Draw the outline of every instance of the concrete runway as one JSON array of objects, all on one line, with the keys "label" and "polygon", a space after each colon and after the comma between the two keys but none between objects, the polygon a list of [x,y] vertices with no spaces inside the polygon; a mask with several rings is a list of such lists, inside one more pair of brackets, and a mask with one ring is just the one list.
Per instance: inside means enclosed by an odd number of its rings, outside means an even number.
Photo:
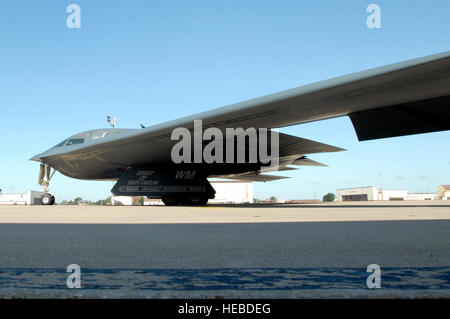
[{"label": "concrete runway", "polygon": [[[67,297],[210,298],[282,298],[415,297],[450,297],[450,205],[445,202],[427,202],[399,203],[383,203],[321,204],[307,205],[176,207],[118,207],[34,206],[28,207],[0,206],[0,297],[24,297],[63,298]],[[68,289],[66,268],[70,263],[81,266],[82,289]],[[381,268],[381,289],[368,289],[366,266],[377,263]]]}]

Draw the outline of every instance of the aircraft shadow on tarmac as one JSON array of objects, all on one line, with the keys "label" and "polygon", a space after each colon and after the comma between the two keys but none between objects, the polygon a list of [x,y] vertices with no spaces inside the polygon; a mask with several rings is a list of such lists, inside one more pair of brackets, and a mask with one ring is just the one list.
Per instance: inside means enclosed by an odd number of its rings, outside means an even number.
[{"label": "aircraft shadow on tarmac", "polygon": [[438,205],[434,205],[430,204],[428,205],[406,204],[368,204],[346,205],[329,205],[305,203],[306,204],[210,204],[206,207],[216,207],[239,208],[318,208],[316,209],[325,208],[384,208],[419,207],[427,207],[431,208],[438,207],[450,207],[450,204]]}]

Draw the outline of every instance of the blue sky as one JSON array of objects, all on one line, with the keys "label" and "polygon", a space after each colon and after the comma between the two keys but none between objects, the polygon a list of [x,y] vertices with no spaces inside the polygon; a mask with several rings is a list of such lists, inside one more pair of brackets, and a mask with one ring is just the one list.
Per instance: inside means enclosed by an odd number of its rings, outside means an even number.
[{"label": "blue sky", "polygon": [[[106,127],[105,115],[117,115],[120,128],[138,128],[140,123],[150,125],[248,99],[349,73],[449,50],[450,4],[449,0],[419,1],[206,1],[24,1],[2,2],[0,13],[0,118],[1,150],[0,187],[5,192],[20,192],[30,189],[37,189],[38,164],[27,160],[33,155],[49,148],[66,137],[85,130]],[[329,164],[327,168],[303,167],[299,170],[282,174],[293,178],[285,180],[255,185],[255,196],[262,199],[273,195],[279,198],[318,198],[339,188],[370,185],[406,189],[411,192],[435,192],[438,185],[450,183],[450,131],[364,142],[358,142],[348,117],[284,128],[283,132],[345,148],[348,152],[314,155],[310,158]],[[93,200],[108,197],[113,183],[80,181],[56,174],[50,188],[59,200],[80,196]],[[366,25],[366,8],[371,2],[381,6],[382,29],[369,29]],[[76,2],[81,8],[81,29],[68,29],[66,25],[66,6]]]}]

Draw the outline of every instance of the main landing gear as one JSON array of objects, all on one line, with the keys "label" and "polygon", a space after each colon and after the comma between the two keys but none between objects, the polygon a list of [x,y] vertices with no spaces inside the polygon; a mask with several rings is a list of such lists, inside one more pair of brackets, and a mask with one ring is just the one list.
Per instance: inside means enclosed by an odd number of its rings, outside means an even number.
[{"label": "main landing gear", "polygon": [[55,202],[55,197],[49,191],[49,184],[56,170],[51,171],[51,167],[49,165],[41,163],[40,167],[39,180],[38,184],[42,186],[43,192],[44,193],[41,197],[41,204],[44,205],[53,205]]},{"label": "main landing gear", "polygon": [[207,204],[208,200],[208,198],[206,194],[190,194],[188,195],[165,195],[161,198],[163,202],[166,206],[180,206],[178,205],[184,206],[182,205],[189,206],[203,206]]}]

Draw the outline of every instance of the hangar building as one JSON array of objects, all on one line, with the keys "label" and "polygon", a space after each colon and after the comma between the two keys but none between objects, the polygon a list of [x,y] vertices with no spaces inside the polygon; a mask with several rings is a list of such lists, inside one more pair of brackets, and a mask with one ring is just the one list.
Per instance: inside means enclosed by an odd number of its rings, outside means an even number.
[{"label": "hangar building", "polygon": [[442,185],[438,187],[438,193],[437,198],[440,200],[450,200],[450,185]]},{"label": "hangar building", "polygon": [[[384,201],[393,200],[433,200],[437,199],[437,194],[433,193],[409,193],[405,190],[399,190],[379,189],[374,186],[368,186],[366,187],[362,187],[342,189],[337,189],[336,200],[339,201],[373,201],[380,200]],[[449,196],[450,194],[450,186],[449,188]]]},{"label": "hangar building", "polygon": [[216,191],[215,198],[209,201],[209,203],[253,203],[254,192],[253,187],[253,183],[244,181],[211,181],[211,184]]},{"label": "hangar building", "polygon": [[1,189],[0,191],[0,205],[40,205],[41,203],[41,197],[43,193],[42,192],[32,191],[31,190],[21,194],[2,194]]}]

